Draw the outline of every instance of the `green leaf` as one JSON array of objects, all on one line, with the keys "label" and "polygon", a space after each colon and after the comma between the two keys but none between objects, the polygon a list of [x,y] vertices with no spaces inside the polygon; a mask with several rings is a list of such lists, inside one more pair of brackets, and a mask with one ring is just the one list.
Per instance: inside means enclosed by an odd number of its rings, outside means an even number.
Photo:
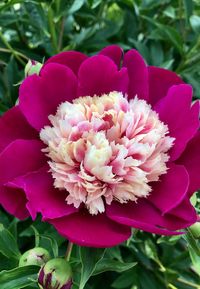
[{"label": "green leaf", "polygon": [[15,218],[14,218],[7,228],[11,234],[12,234],[15,239],[17,238],[17,226],[19,222],[19,219]]},{"label": "green leaf", "polygon": [[9,226],[9,220],[8,215],[1,210],[0,213],[0,224],[2,224],[6,227]]},{"label": "green leaf", "polygon": [[14,270],[4,271],[0,272],[0,288],[3,289],[18,289],[23,288],[29,285],[34,284],[34,280],[36,280],[38,271],[39,271],[39,267],[37,266],[24,266],[26,267],[21,267],[13,269]]},{"label": "green leaf", "polygon": [[162,264],[158,256],[157,248],[155,244],[154,244],[152,240],[148,239],[147,241],[146,239],[144,246],[145,244],[145,252],[147,256],[156,262],[159,266],[161,271],[166,271],[166,270]]},{"label": "green leaf", "polygon": [[193,1],[187,0],[183,0],[184,5],[185,9],[187,23],[189,23],[189,19],[193,12],[194,5]]},{"label": "green leaf", "polygon": [[197,243],[197,242],[194,237],[191,231],[190,232],[190,228],[188,228],[187,231],[188,231],[187,234],[186,234],[183,236],[187,242],[188,243],[188,247],[192,249],[195,253],[197,255],[200,257],[200,248]]},{"label": "green leaf", "polygon": [[46,235],[40,235],[40,246],[43,246],[51,252],[52,250],[53,255],[55,258],[58,257],[58,244],[55,238],[52,237],[54,236]]},{"label": "green leaf", "polygon": [[12,234],[6,229],[4,227],[1,223],[0,225],[0,252],[5,256],[9,258],[12,258],[19,259],[21,254],[18,248],[17,242],[16,241]]},{"label": "green leaf", "polygon": [[124,272],[125,273],[119,275],[114,281],[112,284],[112,287],[119,289],[124,288],[130,288],[135,282],[133,281],[137,281],[135,279],[137,278],[132,270],[131,270]]},{"label": "green leaf", "polygon": [[176,235],[174,236],[162,236],[158,238],[157,243],[158,244],[165,243],[169,245],[174,245],[180,240],[181,236],[180,235]]},{"label": "green leaf", "polygon": [[166,39],[174,45],[182,55],[183,51],[183,40],[178,31],[174,28],[168,25],[164,25],[156,20],[146,16],[142,16],[142,18],[146,19],[147,21],[153,25],[158,28],[159,33],[163,36],[163,39]]},{"label": "green leaf", "polygon": [[83,5],[85,1],[86,0],[77,0],[73,1],[73,3],[68,12],[70,14],[72,14],[79,10]]},{"label": "green leaf", "polygon": [[157,278],[155,274],[154,276],[153,273],[149,272],[148,273],[148,274],[143,270],[141,270],[140,275],[140,282],[141,286],[138,288],[145,289],[156,289],[154,288],[159,289],[168,288],[164,286],[163,285]]},{"label": "green leaf", "polygon": [[175,8],[171,6],[168,6],[164,11],[163,13],[168,17],[174,19],[176,18]]},{"label": "green leaf", "polygon": [[194,15],[193,14],[190,18],[190,22],[191,26],[194,31],[195,32],[199,34],[200,32],[200,16]]},{"label": "green leaf", "polygon": [[173,62],[174,64],[174,59],[169,59],[171,60],[168,60],[164,62],[160,65],[160,67],[171,70],[172,68]]},{"label": "green leaf", "polygon": [[98,262],[94,272],[93,275],[97,275],[104,272],[109,271],[113,271],[118,272],[120,273],[128,270],[135,266],[138,263],[134,262],[130,263],[126,263],[114,260],[111,260],[107,258],[105,258]]},{"label": "green leaf", "polygon": [[194,250],[190,247],[189,246],[189,251],[190,257],[192,261],[194,268],[198,275],[200,276],[200,256],[197,255]]},{"label": "green leaf", "polygon": [[81,269],[81,277],[80,282],[79,289],[83,289],[85,286],[87,282],[92,275],[95,270],[98,263],[99,262],[101,261],[105,253],[105,250],[107,249],[101,249],[85,247],[80,247],[79,251],[82,268]]},{"label": "green leaf", "polygon": [[106,257],[110,259],[116,259],[118,261],[123,262],[123,261],[120,248],[119,246],[113,246],[115,247],[107,248],[106,253]]}]

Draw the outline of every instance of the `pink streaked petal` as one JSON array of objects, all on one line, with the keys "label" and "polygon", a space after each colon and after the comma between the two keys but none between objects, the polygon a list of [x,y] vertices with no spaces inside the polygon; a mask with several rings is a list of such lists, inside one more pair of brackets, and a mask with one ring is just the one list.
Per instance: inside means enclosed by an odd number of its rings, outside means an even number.
[{"label": "pink streaked petal", "polygon": [[149,197],[148,198],[149,201],[161,211],[163,215],[179,205],[187,195],[189,183],[189,177],[187,171],[184,166],[172,164],[171,164],[169,165],[168,166],[169,170],[168,170],[167,174],[164,175],[160,177],[160,181],[158,182],[152,183],[152,191]]},{"label": "pink streaked petal", "polygon": [[149,90],[149,102],[152,106],[156,103],[162,98],[166,96],[168,91],[170,87],[174,85],[182,84],[184,83],[182,79],[175,73],[171,71],[165,69],[152,66],[148,66]]},{"label": "pink streaked petal", "polygon": [[66,52],[62,52],[56,55],[51,57],[47,60],[42,68],[42,71],[46,65],[50,63],[55,63],[62,64],[68,67],[73,71],[76,76],[78,73],[79,68],[83,61],[85,61],[87,58],[88,57],[84,54],[77,51],[64,51]]},{"label": "pink streaked petal", "polygon": [[119,68],[122,60],[123,54],[123,49],[117,45],[112,45],[108,46],[102,49],[99,53],[99,55],[104,55],[108,57],[114,61],[118,68]]},{"label": "pink streaked petal", "polygon": [[128,74],[126,68],[124,68],[118,71],[116,64],[110,59],[106,56],[102,55],[98,55],[89,58],[82,63],[79,70],[78,77],[79,81],[78,88],[78,96],[92,96],[96,95],[100,96],[105,93],[108,93],[114,91],[118,91],[124,93],[128,92]]},{"label": "pink streaked petal", "polygon": [[11,142],[17,139],[33,139],[38,137],[37,132],[30,126],[17,105],[6,112],[0,119],[0,152]]},{"label": "pink streaked petal", "polygon": [[162,99],[156,104],[154,108],[158,113],[161,120],[169,126],[169,132],[170,136],[175,138],[175,142],[170,152],[171,159],[172,161],[178,158],[186,147],[187,143],[195,134],[199,127],[199,102],[196,102],[191,108],[192,96],[192,87],[189,85],[184,84],[180,85],[172,86],[169,90],[166,97]]},{"label": "pink streaked petal", "polygon": [[177,163],[181,164],[185,166],[188,172],[190,180],[189,188],[189,192],[193,193],[194,192],[199,189],[200,189],[200,132],[198,131],[194,137],[188,144],[185,150],[181,156],[178,160]]},{"label": "pink streaked petal", "polygon": [[65,237],[71,241],[81,246],[98,247],[111,247],[119,244],[123,242],[129,238],[131,234],[131,231],[129,227],[118,224],[112,221],[103,214],[100,214],[96,216],[93,216],[88,213],[84,211],[79,212],[71,215],[60,219],[48,220],[58,231],[61,235]]},{"label": "pink streaked petal", "polygon": [[133,202],[129,202],[126,204],[120,204],[117,202],[113,202],[111,206],[107,206],[107,216],[114,221],[118,223],[149,232],[157,234],[166,235],[173,235],[180,234],[180,232],[170,231],[165,225],[165,219],[161,215],[159,211],[150,203],[145,199],[139,199],[137,203]]},{"label": "pink streaked petal", "polygon": [[147,65],[146,65],[144,60],[142,57],[136,50],[133,49],[125,53],[124,57],[123,66],[127,68],[128,70],[129,79],[128,98],[130,99],[135,97],[136,95],[140,99],[148,100],[149,97],[148,92],[149,87],[148,84],[148,74]]},{"label": "pink streaked petal", "polygon": [[25,206],[27,201],[25,195],[21,186],[19,183],[14,186],[8,183],[11,182],[16,178],[27,173],[28,172],[33,171],[43,166],[46,160],[43,154],[41,153],[42,143],[36,140],[17,140],[8,145],[0,155],[0,172],[1,170],[0,179],[0,187],[1,191],[0,198],[0,204],[9,212],[19,218],[22,219],[28,216],[28,212]]},{"label": "pink streaked petal", "polygon": [[43,68],[40,76],[34,75],[27,77],[24,81],[20,87],[19,96],[19,104],[20,108],[30,124],[36,129],[39,130],[46,125],[49,124],[48,116],[55,113],[59,104],[65,101],[69,101],[73,100],[76,96],[77,86],[77,79],[72,70],[65,66],[60,64],[54,63],[50,63]]},{"label": "pink streaked petal", "polygon": [[37,213],[41,213],[44,221],[46,218],[50,219],[57,218],[69,215],[78,211],[73,206],[69,206],[66,201],[67,192],[62,190],[55,189],[53,183],[53,179],[50,173],[48,172],[49,168],[47,165],[39,170],[28,175],[24,177],[23,182],[24,180],[24,187],[26,195],[28,200],[27,207],[33,219],[35,218]]}]

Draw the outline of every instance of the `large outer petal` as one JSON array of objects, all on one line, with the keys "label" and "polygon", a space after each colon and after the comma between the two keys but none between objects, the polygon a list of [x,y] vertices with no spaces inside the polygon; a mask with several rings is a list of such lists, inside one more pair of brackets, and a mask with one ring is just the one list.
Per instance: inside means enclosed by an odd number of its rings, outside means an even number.
[{"label": "large outer petal", "polygon": [[171,71],[165,69],[152,66],[149,66],[148,69],[149,89],[149,102],[152,106],[162,98],[165,97],[168,91],[171,86],[184,83],[182,79],[175,73]]},{"label": "large outer petal", "polygon": [[83,61],[87,59],[87,56],[84,54],[77,51],[65,51],[51,57],[46,61],[41,71],[42,71],[47,64],[51,63],[55,63],[62,64],[68,67],[73,71],[76,76],[78,73],[79,68]]},{"label": "large outer petal", "polygon": [[33,139],[38,137],[37,132],[30,126],[17,105],[6,112],[0,119],[0,152],[11,142],[17,139]]},{"label": "large outer petal", "polygon": [[20,108],[30,124],[38,130],[49,124],[48,116],[51,114],[55,114],[57,109],[58,105],[65,101],[69,101],[73,100],[76,96],[77,90],[77,79],[72,70],[65,66],[60,64],[54,63],[50,63],[46,65],[42,71],[40,76],[34,75],[27,77],[24,81],[20,87],[19,96],[19,104]]},{"label": "large outer petal", "polygon": [[1,195],[0,200],[0,204],[4,207],[6,211],[13,215],[17,218],[21,220],[25,219],[26,218],[30,215],[26,207],[27,200],[24,193],[23,189],[19,187],[14,186],[16,187],[6,186],[4,187],[0,185]]},{"label": "large outer petal", "polygon": [[148,100],[149,96],[148,73],[147,66],[144,61],[143,57],[135,50],[133,49],[125,53],[124,57],[123,66],[127,67],[128,71],[129,79],[128,98],[131,99],[135,97],[136,95],[140,99]]},{"label": "large outer petal", "polygon": [[149,232],[157,234],[168,235],[174,235],[179,233],[172,231],[166,227],[165,219],[157,209],[150,203],[145,199],[140,199],[137,203],[133,202],[129,202],[126,204],[121,204],[117,202],[113,202],[111,206],[107,206],[107,216],[114,221],[120,224],[123,224],[135,228]]},{"label": "large outer petal", "polygon": [[196,102],[191,108],[192,96],[192,88],[190,85],[182,84],[183,85],[172,86],[169,90],[166,96],[162,99],[155,105],[154,109],[158,112],[160,120],[167,124],[169,128],[169,132],[170,136],[175,138],[174,144],[170,152],[171,160],[174,160],[178,158],[184,150],[189,140],[194,136],[198,129],[200,124],[199,119],[199,102]]},{"label": "large outer petal", "polygon": [[79,82],[78,87],[78,96],[87,96],[100,95],[114,91],[119,91],[125,94],[128,90],[128,76],[127,69],[123,68],[119,71],[116,65],[109,57],[102,55],[98,55],[89,58],[83,62],[79,69],[78,78]]},{"label": "large outer petal", "polygon": [[48,218],[50,219],[62,217],[73,213],[77,211],[73,206],[69,206],[66,201],[67,192],[61,190],[55,189],[53,183],[54,181],[50,172],[49,172],[49,167],[45,166],[39,170],[32,173],[24,177],[25,191],[28,200],[27,207],[33,219],[35,218],[37,213],[41,213],[43,220]]},{"label": "large outer petal", "polygon": [[189,177],[187,172],[184,166],[172,164],[168,166],[169,168],[167,174],[161,176],[159,181],[154,183],[152,183],[152,191],[149,196],[148,199],[151,203],[161,211],[163,215],[179,205],[187,195],[189,183]]},{"label": "large outer petal", "polygon": [[132,202],[125,204],[121,204],[117,202],[111,203],[113,204],[107,207],[107,216],[114,221],[128,226],[149,232],[157,234],[166,235],[174,235],[184,233],[182,232],[176,232],[176,230],[180,230],[185,228],[191,225],[196,222],[197,218],[195,211],[192,205],[185,199],[178,207],[174,209],[168,215],[168,213],[163,216],[159,210],[154,207],[147,199],[139,199],[138,203]]},{"label": "large outer petal", "polygon": [[188,144],[184,152],[178,160],[177,162],[185,166],[188,172],[190,179],[189,192],[192,193],[199,189],[200,189],[200,131],[198,131],[195,136]]},{"label": "large outer petal", "polygon": [[197,214],[195,209],[191,203],[190,204],[190,199],[188,195],[179,205],[170,211],[170,213],[165,215],[166,223],[167,221],[166,226],[170,226],[171,231],[172,230],[176,230],[181,228],[185,228],[191,225],[197,221]]},{"label": "large outer petal", "polygon": [[99,53],[100,55],[104,55],[108,57],[113,60],[115,64],[116,64],[119,69],[120,67],[123,55],[123,51],[122,48],[117,45],[111,45],[109,46],[108,46],[102,49]]},{"label": "large outer petal", "polygon": [[118,224],[114,222],[107,218],[105,214],[99,214],[95,216],[90,215],[87,211],[79,211],[79,212],[66,217],[47,221],[53,224],[58,231],[61,235],[67,238],[71,241],[81,246],[98,247],[111,247],[117,245],[126,240],[130,237],[131,231],[129,227]]},{"label": "large outer petal", "polygon": [[0,179],[0,188],[1,192],[0,197],[0,202],[3,207],[9,212],[19,218],[25,218],[28,214],[27,210],[25,206],[26,202],[26,197],[23,190],[21,186],[17,186],[15,181],[12,185],[13,180],[30,172],[38,169],[45,164],[46,160],[43,153],[41,152],[42,144],[40,141],[34,140],[17,140],[8,145],[0,155],[0,172],[1,170]]}]

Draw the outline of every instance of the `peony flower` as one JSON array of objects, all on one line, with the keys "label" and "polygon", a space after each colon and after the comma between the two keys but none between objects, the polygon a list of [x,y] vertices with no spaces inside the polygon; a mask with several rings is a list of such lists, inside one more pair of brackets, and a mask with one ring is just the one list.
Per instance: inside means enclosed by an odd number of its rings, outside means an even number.
[{"label": "peony flower", "polygon": [[1,133],[0,138],[0,183],[1,187],[0,201],[5,210],[22,220],[30,215],[34,219],[39,212],[43,220],[53,225],[62,236],[79,245],[98,247],[107,247],[116,245],[128,239],[131,234],[131,228],[136,228],[156,234],[171,235],[182,233],[184,229],[197,221],[196,211],[189,201],[193,193],[200,188],[200,164],[199,101],[192,103],[192,88],[173,72],[160,68],[148,66],[136,50],[131,50],[124,54],[120,47],[113,45],[105,48],[97,55],[89,57],[76,51],[63,52],[50,58],[42,67],[39,74],[30,75],[21,84],[19,92],[19,104],[6,112],[0,120]]}]

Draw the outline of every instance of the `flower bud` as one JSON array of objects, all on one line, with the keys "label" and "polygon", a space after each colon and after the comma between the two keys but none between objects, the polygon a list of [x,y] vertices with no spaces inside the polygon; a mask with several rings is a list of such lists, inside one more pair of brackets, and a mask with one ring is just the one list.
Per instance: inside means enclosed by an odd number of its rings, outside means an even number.
[{"label": "flower bud", "polygon": [[40,269],[38,278],[38,282],[41,289],[70,289],[72,285],[72,271],[69,262],[68,262],[64,259],[60,258],[56,258],[49,261]]},{"label": "flower bud", "polygon": [[196,222],[196,223],[189,227],[191,234],[192,232],[193,237],[197,239],[200,238],[200,222]]},{"label": "flower bud", "polygon": [[35,74],[39,75],[40,69],[41,71],[42,64],[39,62],[33,60],[29,60],[25,67],[25,77]]},{"label": "flower bud", "polygon": [[24,253],[21,257],[19,261],[19,265],[20,267],[30,265],[36,265],[41,266],[45,264],[49,259],[50,261],[50,255],[46,249],[40,247],[36,247],[36,248],[31,249]]}]

